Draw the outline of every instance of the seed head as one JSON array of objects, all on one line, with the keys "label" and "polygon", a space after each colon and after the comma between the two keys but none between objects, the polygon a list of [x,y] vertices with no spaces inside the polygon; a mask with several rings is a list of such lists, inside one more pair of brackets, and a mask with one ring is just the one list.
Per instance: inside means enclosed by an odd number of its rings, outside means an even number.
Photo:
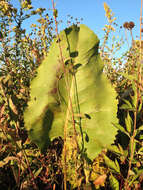
[{"label": "seed head", "polygon": [[134,22],[130,21],[132,22],[129,22],[129,27],[128,25],[129,29],[133,30],[131,29],[133,29],[135,25]]},{"label": "seed head", "polygon": [[123,25],[124,28],[130,30],[132,30],[133,29],[135,25],[134,22],[130,21],[131,22],[125,22]]},{"label": "seed head", "polygon": [[129,28],[129,23],[127,22],[126,21],[123,25],[124,28],[127,29]]}]

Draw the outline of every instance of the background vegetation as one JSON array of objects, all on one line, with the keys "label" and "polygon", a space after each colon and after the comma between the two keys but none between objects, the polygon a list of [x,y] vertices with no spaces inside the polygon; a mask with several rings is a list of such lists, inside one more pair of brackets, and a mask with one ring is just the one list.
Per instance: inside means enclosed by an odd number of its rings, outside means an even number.
[{"label": "background vegetation", "polygon": [[[143,89],[142,82],[142,40],[138,41],[133,39],[130,48],[124,55],[116,56],[116,52],[120,52],[123,43],[127,43],[120,38],[116,38],[113,31],[118,30],[118,26],[116,20],[111,10],[105,2],[104,7],[108,23],[104,27],[105,34],[103,42],[100,45],[100,55],[104,63],[104,72],[116,90],[118,102],[118,110],[117,114],[119,122],[111,125],[118,129],[118,133],[113,144],[108,149],[104,149],[92,162],[88,162],[80,153],[74,159],[73,163],[67,155],[68,162],[67,179],[65,183],[65,171],[63,171],[63,159],[62,155],[65,140],[60,137],[54,139],[46,151],[43,154],[36,145],[29,139],[24,122],[24,112],[30,99],[30,83],[37,74],[37,69],[41,64],[43,60],[48,54],[50,45],[58,34],[58,23],[57,19],[58,13],[53,4],[53,15],[52,19],[44,8],[33,9],[31,0],[20,0],[20,8],[14,7],[9,0],[0,1],[0,42],[1,46],[0,51],[0,140],[0,185],[1,189],[19,190],[36,189],[99,189],[121,189],[128,190],[133,189],[138,190],[143,189],[143,124],[142,93]],[[37,23],[33,23],[29,34],[23,27],[23,22],[35,15],[39,16]],[[132,38],[134,23],[130,21],[126,21],[123,26],[123,30],[129,30]],[[79,21],[75,20],[74,24],[79,25]],[[69,24],[71,22],[69,17]],[[68,144],[71,146],[72,142]]]}]

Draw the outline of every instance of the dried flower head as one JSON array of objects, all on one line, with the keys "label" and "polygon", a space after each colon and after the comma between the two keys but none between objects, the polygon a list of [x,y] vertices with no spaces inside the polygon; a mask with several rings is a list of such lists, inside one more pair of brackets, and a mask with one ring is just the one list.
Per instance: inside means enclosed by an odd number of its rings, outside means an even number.
[{"label": "dried flower head", "polygon": [[127,22],[126,21],[123,25],[124,28],[127,29],[129,28],[129,23]]},{"label": "dried flower head", "polygon": [[141,30],[142,34],[143,32],[143,27]]},{"label": "dried flower head", "polygon": [[132,22],[129,22],[129,27],[128,25],[129,29],[135,28],[133,27],[135,26],[134,22],[130,21]]},{"label": "dried flower head", "polygon": [[130,30],[132,30],[133,29],[135,25],[134,22],[130,21],[131,22],[125,22],[123,25],[124,28]]}]

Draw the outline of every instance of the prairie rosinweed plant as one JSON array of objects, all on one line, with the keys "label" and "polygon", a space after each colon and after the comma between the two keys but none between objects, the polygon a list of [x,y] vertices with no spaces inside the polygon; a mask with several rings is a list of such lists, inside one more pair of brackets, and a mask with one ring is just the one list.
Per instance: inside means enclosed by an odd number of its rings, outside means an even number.
[{"label": "prairie rosinweed plant", "polygon": [[[99,39],[87,26],[83,25],[78,26],[74,25],[58,33],[58,25],[57,18],[58,12],[54,6],[53,0],[53,13],[56,29],[56,38],[52,44],[48,55],[38,69],[37,75],[31,84],[31,91],[30,89],[31,98],[26,109],[24,114],[25,126],[29,132],[29,136],[37,145],[40,149],[44,151],[54,138],[61,136],[63,138],[64,144],[62,156],[62,162],[64,178],[64,190],[68,189],[68,185],[70,185],[71,189],[83,187],[81,185],[90,185],[89,178],[88,162],[91,162],[101,151],[105,147],[106,147],[114,141],[115,135],[117,130],[111,125],[111,121],[113,122],[117,121],[116,115],[117,109],[117,103],[115,90],[105,76],[103,72],[103,63],[98,52]],[[87,79],[87,76],[91,76],[90,83]],[[106,178],[106,174],[103,174],[102,181]],[[89,94],[93,94],[93,99],[89,98]],[[106,142],[101,140],[106,137]],[[42,76],[50,76],[47,78]],[[107,111],[109,107],[111,111]],[[100,119],[104,116],[104,120]],[[35,109],[40,106],[40,109]],[[95,117],[95,112],[98,112]],[[86,164],[86,170],[84,164]]]},{"label": "prairie rosinweed plant", "polygon": [[[101,124],[103,118],[102,113],[95,123],[91,123],[95,117],[87,113],[88,109],[93,106],[94,102],[88,104],[87,94],[81,93],[80,96],[85,97],[86,110],[80,113],[81,110],[77,107],[76,113],[71,110],[70,104],[66,117],[72,114],[72,118],[66,120],[72,129],[68,134],[66,130],[64,136],[62,125],[59,125],[55,128],[51,127],[53,131],[53,136],[57,135],[55,139],[51,142],[49,148],[43,153],[40,152],[38,147],[28,137],[24,120],[24,111],[30,98],[30,82],[36,77],[34,76],[43,78],[43,74],[37,74],[37,68],[40,66],[43,59],[48,56],[49,48],[56,32],[56,38],[59,34],[56,28],[59,24],[58,19],[58,10],[53,8],[53,20],[49,15],[45,9],[41,8],[34,9],[30,0],[23,0],[19,1],[19,8],[13,6],[10,0],[0,1],[0,42],[1,46],[0,51],[0,150],[0,181],[1,189],[19,189],[23,190],[32,189],[63,189],[63,183],[66,189],[103,189],[128,190],[133,189],[138,190],[143,188],[143,153],[142,134],[143,130],[142,91],[143,89],[141,79],[142,71],[139,75],[141,59],[140,48],[140,41],[133,39],[133,29],[135,24],[131,21],[123,24],[125,29],[129,31],[133,42],[124,56],[120,55],[120,50],[125,42],[123,39],[128,38],[116,37],[118,27],[116,18],[108,5],[104,2],[104,7],[107,20],[107,24],[103,29],[105,33],[100,48],[100,53],[104,63],[104,72],[116,89],[119,101],[118,110],[118,114],[119,122],[113,123],[107,128],[107,122]],[[84,83],[79,83],[78,87],[75,91],[80,89],[79,85],[88,85],[90,79],[86,82],[89,70],[78,76],[78,72],[82,71],[82,65],[78,64],[74,65],[75,58],[79,56],[78,52],[71,52],[69,47],[68,58],[65,52],[65,44],[61,47],[62,55],[58,60],[61,58],[66,72],[60,73],[56,64],[54,57],[52,62],[57,70],[55,77],[61,86],[55,87],[45,95],[47,101],[47,95],[56,101],[56,107],[50,107],[54,112],[62,104],[57,101],[59,97],[61,102],[65,105],[60,93],[56,96],[59,91],[65,95],[68,91],[63,83],[64,74],[69,76],[77,79],[83,76],[82,80]],[[111,130],[110,136],[115,137],[111,128],[113,126],[119,130],[115,140],[111,146],[104,150],[94,159],[92,155],[102,149],[100,145],[105,144],[102,139],[99,144],[92,141],[91,146],[88,143],[95,138],[108,137],[104,129]],[[75,25],[64,31],[74,45],[78,42],[69,37],[75,29],[74,37],[79,31],[80,20],[76,19],[73,22],[73,17],[69,16],[68,25],[75,23]],[[29,34],[24,27],[23,23],[35,15],[39,16],[36,23],[31,23],[31,28]],[[77,129],[79,125],[83,124],[87,120],[86,127],[91,126],[83,134],[82,140]],[[63,39],[61,38],[55,42],[56,51],[52,54],[56,56]],[[81,30],[85,31],[86,35],[91,31],[81,24]],[[38,95],[33,98],[33,102],[39,101],[39,88],[36,92]],[[32,126],[34,131],[36,125],[40,120],[44,111]],[[54,122],[64,118],[64,114],[54,118]],[[101,127],[89,131],[93,127],[98,126],[98,120]],[[99,103],[101,97],[94,98]],[[48,85],[51,82],[46,79],[45,83]],[[92,69],[90,76],[97,70]],[[41,99],[40,106],[44,96],[40,94]],[[113,96],[113,92],[110,92],[108,97]],[[37,138],[39,143],[39,132],[35,139]],[[92,157],[92,161],[88,159],[88,155]],[[47,114],[44,121],[47,124]],[[103,111],[107,110],[103,104]],[[74,126],[75,123],[76,130],[72,131]],[[44,134],[48,138],[49,132]],[[63,106],[61,114],[65,111]],[[33,110],[38,110],[37,105]],[[53,27],[53,21],[57,25]],[[44,72],[50,72],[46,68]],[[40,85],[40,91],[44,87]],[[47,63],[48,69],[51,65]],[[91,93],[97,95],[102,93]],[[77,103],[79,97],[76,96]],[[106,95],[105,100],[107,97],[107,93],[103,93]],[[58,137],[63,135],[65,138]],[[100,68],[102,61],[98,66]],[[88,67],[93,65],[90,63]],[[100,130],[103,126],[104,130]],[[118,53],[118,58],[115,53]],[[31,118],[34,116],[34,111]],[[99,128],[99,134],[97,133]]]}]

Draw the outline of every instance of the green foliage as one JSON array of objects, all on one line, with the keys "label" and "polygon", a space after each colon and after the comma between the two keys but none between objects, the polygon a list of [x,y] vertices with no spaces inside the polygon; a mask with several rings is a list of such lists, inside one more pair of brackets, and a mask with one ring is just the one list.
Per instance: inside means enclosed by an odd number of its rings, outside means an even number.
[{"label": "green foliage", "polygon": [[113,190],[119,190],[119,181],[112,175],[111,174],[109,178],[111,187]]},{"label": "green foliage", "polygon": [[[102,72],[103,68],[103,64],[98,53],[98,47],[99,41],[96,35],[84,25],[80,25],[80,27],[74,26],[66,29],[60,33],[59,38],[55,39],[50,49],[50,51],[47,57],[38,69],[38,74],[31,84],[31,99],[28,105],[28,107],[25,113],[25,124],[31,138],[40,148],[44,148],[45,144],[49,141],[59,136],[64,137],[64,126],[68,121],[67,134],[73,136],[73,129],[72,114],[70,106],[72,100],[72,106],[77,134],[83,138],[80,146],[84,146],[85,152],[91,160],[93,159],[103,148],[112,143],[115,137],[116,130],[111,123],[116,121],[116,107],[117,105],[116,94],[108,81]],[[60,50],[58,40],[60,41],[60,46],[62,50],[62,55],[64,60],[63,64],[60,55]]]},{"label": "green foliage", "polygon": [[104,159],[106,164],[113,173],[118,174],[116,173],[120,174],[120,168],[117,160],[115,160],[115,162],[111,160],[105,155],[104,154]]}]

